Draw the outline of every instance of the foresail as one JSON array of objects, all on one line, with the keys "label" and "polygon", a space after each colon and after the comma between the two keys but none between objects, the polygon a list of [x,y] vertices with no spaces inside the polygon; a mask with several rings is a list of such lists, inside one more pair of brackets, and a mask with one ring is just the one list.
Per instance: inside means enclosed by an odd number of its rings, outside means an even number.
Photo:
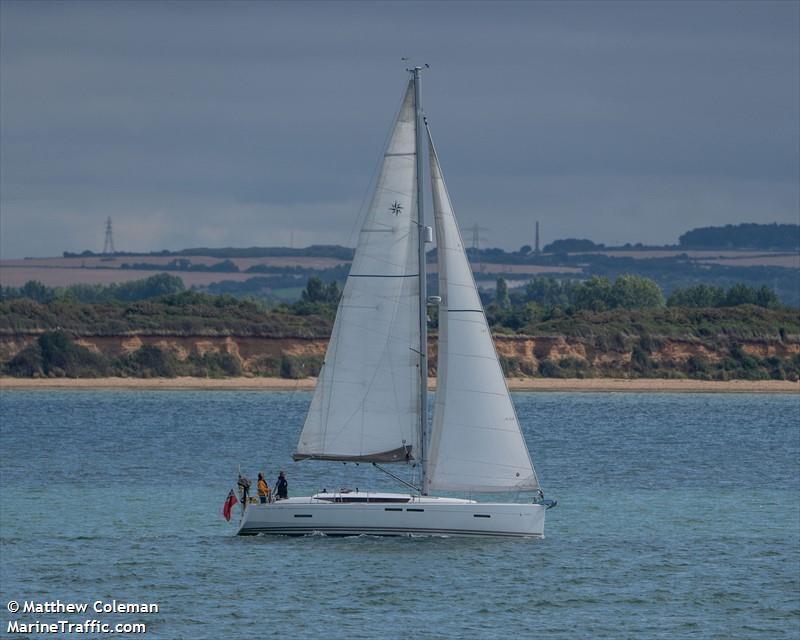
[{"label": "foresail", "polygon": [[349,276],[346,282],[323,365],[294,458],[387,462],[406,461],[418,450],[419,368],[416,350],[419,340],[418,228],[414,196],[416,187],[415,164],[415,142],[416,128],[413,84],[409,84],[385,154],[374,196],[361,230]]},{"label": "foresail", "polygon": [[429,140],[430,161],[436,230],[440,296],[437,386],[428,468],[429,489],[486,492],[537,489],[539,485],[502,372],[466,254],[432,141]]}]

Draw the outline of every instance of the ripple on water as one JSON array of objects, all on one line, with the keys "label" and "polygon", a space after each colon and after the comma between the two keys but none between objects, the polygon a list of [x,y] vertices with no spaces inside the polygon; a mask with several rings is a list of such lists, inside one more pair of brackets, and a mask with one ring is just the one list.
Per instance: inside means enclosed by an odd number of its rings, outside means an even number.
[{"label": "ripple on water", "polygon": [[[419,638],[738,638],[770,640],[795,635],[800,613],[800,496],[798,399],[793,396],[598,394],[514,394],[514,399],[542,481],[560,506],[548,513],[547,538],[539,541],[428,538],[232,536],[236,526],[222,521],[219,512],[239,464],[249,471],[287,468],[293,493],[346,484],[395,489],[366,467],[289,462],[310,395],[306,393],[206,392],[4,393],[0,437],[1,516],[0,584],[6,596],[77,601],[104,599],[158,601],[162,612],[148,620],[153,638],[315,637],[378,640],[408,636]],[[31,499],[31,478],[48,479],[37,487],[37,499]],[[742,470],[748,470],[744,496]]]}]

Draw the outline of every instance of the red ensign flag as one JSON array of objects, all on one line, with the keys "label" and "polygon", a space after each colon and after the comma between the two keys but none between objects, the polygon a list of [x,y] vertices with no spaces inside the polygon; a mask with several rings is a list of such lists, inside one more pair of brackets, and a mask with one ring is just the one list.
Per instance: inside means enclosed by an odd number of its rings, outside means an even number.
[{"label": "red ensign flag", "polygon": [[226,520],[230,522],[231,515],[231,511],[233,507],[238,501],[235,494],[233,490],[231,490],[228,495],[223,507],[223,514]]}]

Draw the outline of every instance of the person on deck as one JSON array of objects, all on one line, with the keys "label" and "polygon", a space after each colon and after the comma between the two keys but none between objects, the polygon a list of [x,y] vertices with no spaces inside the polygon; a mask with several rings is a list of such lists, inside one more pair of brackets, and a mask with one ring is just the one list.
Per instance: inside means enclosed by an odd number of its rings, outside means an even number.
[{"label": "person on deck", "polygon": [[281,470],[276,484],[275,491],[277,495],[277,499],[279,500],[288,498],[288,483],[285,477],[284,471]]},{"label": "person on deck", "polygon": [[248,500],[251,483],[248,478],[244,476],[240,473],[237,483],[239,487],[241,496],[242,509],[245,510]]},{"label": "person on deck", "polygon": [[261,504],[265,504],[269,501],[271,490],[266,482],[262,473],[259,473],[257,482],[258,494]]}]

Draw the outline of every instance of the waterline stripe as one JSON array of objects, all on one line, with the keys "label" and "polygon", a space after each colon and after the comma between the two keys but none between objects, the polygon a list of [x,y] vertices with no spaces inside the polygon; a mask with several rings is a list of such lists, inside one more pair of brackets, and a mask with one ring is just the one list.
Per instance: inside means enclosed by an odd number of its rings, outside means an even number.
[{"label": "waterline stripe", "polygon": [[544,534],[536,533],[525,533],[502,531],[492,531],[456,529],[408,528],[378,527],[361,527],[355,528],[343,526],[306,527],[294,526],[277,526],[275,527],[256,527],[240,530],[237,535],[254,535],[259,533],[272,534],[288,534],[303,535],[317,533],[332,533],[336,535],[359,535],[363,534],[384,535],[404,535],[409,534],[432,535],[462,535],[500,537],[523,537],[542,538]]}]

